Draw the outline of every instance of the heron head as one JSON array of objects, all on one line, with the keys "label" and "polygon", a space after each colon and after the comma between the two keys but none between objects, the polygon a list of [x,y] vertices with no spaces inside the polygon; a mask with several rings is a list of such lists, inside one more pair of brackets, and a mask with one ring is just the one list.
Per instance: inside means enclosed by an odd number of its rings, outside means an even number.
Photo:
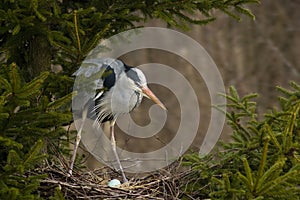
[{"label": "heron head", "polygon": [[166,110],[167,110],[163,103],[159,100],[153,92],[148,88],[146,78],[144,74],[140,69],[136,68],[130,68],[126,73],[129,78],[134,82],[134,88],[144,96],[150,99],[163,109]]}]

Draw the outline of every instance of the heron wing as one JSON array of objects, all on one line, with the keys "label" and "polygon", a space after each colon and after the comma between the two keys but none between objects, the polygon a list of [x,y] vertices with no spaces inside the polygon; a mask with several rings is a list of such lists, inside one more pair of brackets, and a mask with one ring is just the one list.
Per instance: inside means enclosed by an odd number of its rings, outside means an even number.
[{"label": "heron wing", "polygon": [[79,69],[73,74],[76,78],[73,90],[77,92],[77,96],[73,98],[73,106],[75,105],[76,109],[81,110],[86,103],[91,99],[95,99],[95,97],[99,97],[108,89],[114,85],[113,79],[117,80],[124,69],[124,64],[120,60],[109,58],[91,58],[83,61]]},{"label": "heron wing", "polygon": [[86,78],[89,83],[93,82],[94,84],[93,89],[100,89],[103,87],[103,83],[105,75],[104,73],[107,69],[109,67],[113,69],[117,77],[121,72],[124,67],[124,64],[119,60],[114,59],[110,58],[93,58],[91,59],[87,59],[83,61],[80,67],[73,75],[74,76],[79,77]]}]

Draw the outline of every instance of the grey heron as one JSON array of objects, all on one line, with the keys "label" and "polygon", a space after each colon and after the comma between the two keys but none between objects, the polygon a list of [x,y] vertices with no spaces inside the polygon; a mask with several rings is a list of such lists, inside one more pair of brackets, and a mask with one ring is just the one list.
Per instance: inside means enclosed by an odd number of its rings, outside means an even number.
[{"label": "grey heron", "polygon": [[[81,76],[84,78],[92,77],[93,74],[100,73],[101,75],[96,78],[92,79],[93,85],[92,87],[95,91],[93,98],[83,96],[85,104],[82,109],[81,113],[83,122],[88,116],[94,117],[94,120],[100,123],[109,122],[110,124],[110,139],[113,152],[118,166],[121,172],[122,176],[124,182],[128,182],[116,150],[116,143],[114,129],[115,122],[119,115],[131,112],[133,110],[140,105],[143,97],[144,96],[152,100],[165,111],[167,109],[164,105],[148,87],[145,75],[140,69],[129,66],[119,60],[110,58],[98,58],[92,59],[85,60],[79,70],[74,73],[75,76]],[[79,142],[80,142],[83,125],[79,129],[77,135],[73,153],[70,164],[68,176],[72,175],[73,167]],[[87,93],[86,91],[82,91]]]}]

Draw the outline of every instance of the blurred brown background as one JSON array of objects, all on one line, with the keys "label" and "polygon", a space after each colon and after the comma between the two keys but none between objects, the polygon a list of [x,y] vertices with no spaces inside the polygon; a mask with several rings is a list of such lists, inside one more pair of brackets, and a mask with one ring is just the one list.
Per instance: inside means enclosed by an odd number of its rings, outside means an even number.
[{"label": "blurred brown background", "polygon": [[[217,20],[205,26],[200,26],[192,25],[190,31],[184,33],[196,40],[206,49],[217,65],[222,75],[226,88],[231,85],[235,86],[241,95],[253,92],[259,93],[260,97],[257,99],[258,107],[258,112],[261,114],[268,109],[270,109],[277,105],[277,94],[275,87],[279,85],[284,87],[288,87],[288,83],[292,80],[299,83],[300,77],[300,53],[299,49],[300,43],[300,1],[296,0],[262,0],[261,5],[256,5],[249,7],[253,12],[256,17],[255,21],[244,16],[240,22],[238,22],[222,13],[216,13]],[[210,101],[207,89],[205,84],[201,77],[196,74],[192,66],[184,60],[175,55],[169,53],[156,50],[141,50],[124,55],[122,58],[127,64],[135,66],[141,64],[153,62],[165,64],[175,68],[187,78],[197,93],[201,111],[201,120],[197,138],[195,139],[193,147],[196,149],[200,145],[208,125],[210,117]],[[130,138],[117,129],[117,140],[118,145],[130,151],[139,152],[147,152],[161,147],[169,141],[176,133],[180,119],[179,106],[178,102],[171,92],[167,89],[156,85],[149,85],[165,105],[168,109],[168,118],[163,130],[150,140],[141,140]],[[149,123],[148,109],[153,104],[148,100],[144,100],[141,106],[131,114],[136,123],[142,125]],[[167,27],[159,21],[150,21],[144,26],[152,26]],[[228,139],[230,132],[229,128],[225,127],[221,138]],[[95,164],[89,164],[91,168]],[[173,81],[171,77],[166,77]]]}]

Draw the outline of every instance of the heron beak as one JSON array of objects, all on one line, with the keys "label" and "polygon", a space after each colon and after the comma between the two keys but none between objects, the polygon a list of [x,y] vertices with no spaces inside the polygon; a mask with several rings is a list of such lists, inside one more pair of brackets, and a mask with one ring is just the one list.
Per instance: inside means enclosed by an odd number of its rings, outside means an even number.
[{"label": "heron beak", "polygon": [[142,88],[141,86],[142,93],[144,96],[150,99],[156,103],[156,104],[162,108],[162,109],[167,110],[163,103],[159,100],[156,96],[147,86],[143,86]]}]

